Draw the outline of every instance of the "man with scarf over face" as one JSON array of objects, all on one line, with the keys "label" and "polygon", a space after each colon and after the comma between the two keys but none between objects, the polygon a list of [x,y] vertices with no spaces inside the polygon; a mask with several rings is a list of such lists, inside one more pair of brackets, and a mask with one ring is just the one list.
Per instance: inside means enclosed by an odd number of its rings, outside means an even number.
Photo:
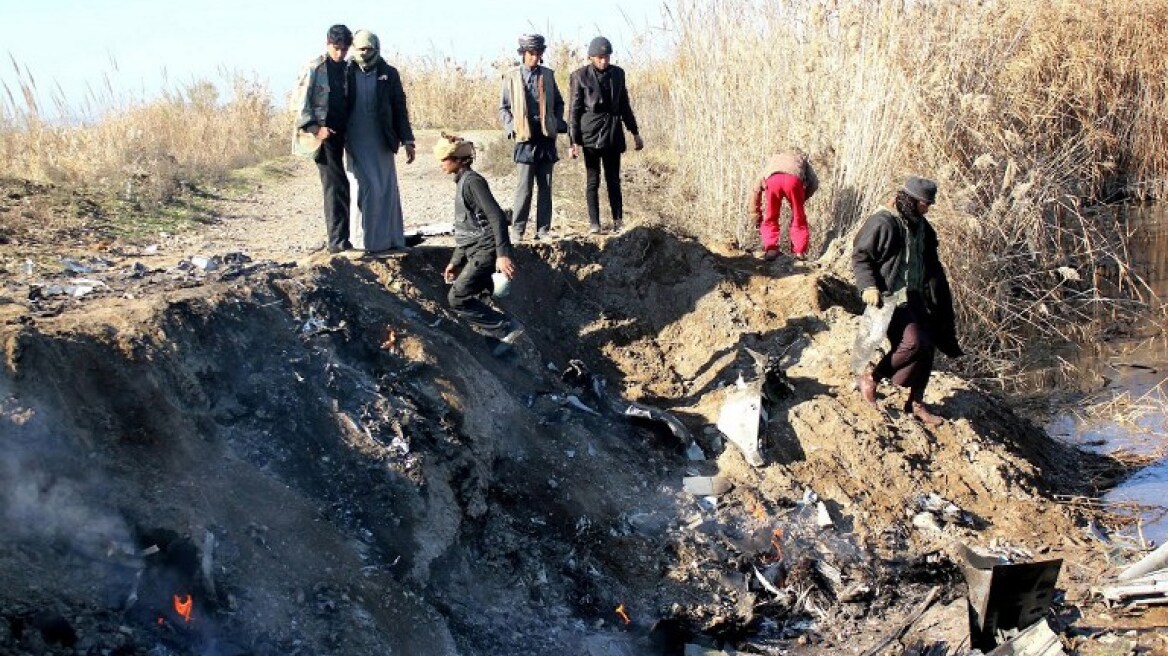
[{"label": "man with scarf over face", "polygon": [[298,118],[296,122],[293,149],[294,153],[313,158],[317,165],[321,181],[327,234],[327,248],[330,253],[338,253],[352,248],[349,238],[350,186],[344,170],[343,159],[346,132],[348,121],[348,107],[345,83],[345,57],[354,37],[344,24],[331,26],[326,35],[326,53],[311,60],[301,71],[296,91]]},{"label": "man with scarf over face", "polygon": [[628,128],[634,139],[634,149],[639,151],[644,147],[631,106],[625,80],[625,70],[609,63],[613,49],[608,39],[599,35],[591,41],[588,50],[590,63],[574,71],[570,77],[570,89],[569,136],[572,144],[570,154],[573,159],[583,150],[586,172],[586,199],[591,233],[595,234],[601,231],[599,204],[600,171],[603,167],[614,232],[621,231],[623,218],[623,200],[620,183],[620,169],[621,155],[626,149],[624,127]]},{"label": "man with scarf over face", "polygon": [[857,385],[864,400],[875,405],[877,384],[886,378],[910,391],[903,410],[928,426],[940,426],[945,420],[931,411],[922,402],[932,367],[936,348],[954,359],[963,355],[955,335],[955,319],[950,290],[944,269],[939,260],[937,234],[924,216],[936,200],[937,186],[933,180],[910,176],[896,196],[894,209],[882,207],[866,221],[854,239],[852,262],[855,277],[865,303],[876,308],[888,302],[897,304],[886,333],[891,345],[890,352],[873,367],[858,375]]},{"label": "man with scarf over face", "polygon": [[515,242],[522,240],[530,213],[533,185],[538,188],[536,216],[536,238],[548,240],[552,214],[551,184],[553,167],[558,158],[556,147],[556,136],[568,130],[564,118],[564,102],[556,83],[553,70],[541,65],[546,43],[543,35],[534,34],[520,36],[518,52],[522,58],[522,64],[504,74],[499,115],[507,138],[515,138],[514,159],[517,165],[518,182],[513,205],[514,223],[510,238]]},{"label": "man with scarf over face", "polygon": [[366,30],[358,30],[353,39],[354,56],[347,69],[348,98],[347,167],[357,184],[355,245],[374,257],[405,248],[404,224],[394,156],[403,145],[406,152],[406,164],[413,163],[415,156],[414,137],[410,123],[405,94],[399,73],[380,56],[379,41],[376,35]]}]

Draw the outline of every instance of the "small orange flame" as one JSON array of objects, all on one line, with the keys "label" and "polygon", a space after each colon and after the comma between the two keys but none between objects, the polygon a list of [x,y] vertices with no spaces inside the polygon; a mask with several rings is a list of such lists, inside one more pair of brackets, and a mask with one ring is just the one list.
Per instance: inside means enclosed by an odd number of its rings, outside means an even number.
[{"label": "small orange flame", "polygon": [[624,606],[623,601],[615,610],[616,614],[621,618],[626,625],[631,623],[631,620],[629,616],[626,611],[625,604]]},{"label": "small orange flame", "polygon": [[397,346],[397,333],[393,326],[387,326],[387,331],[386,338],[380,346],[380,349],[384,351],[393,352]]},{"label": "small orange flame", "polygon": [[746,510],[756,519],[762,522],[767,521],[767,514],[764,505],[760,503],[747,502]]},{"label": "small orange flame", "polygon": [[772,533],[771,543],[775,550],[776,554],[776,561],[782,560],[783,554],[781,543],[784,533],[782,528],[775,528]]},{"label": "small orange flame", "polygon": [[185,598],[180,599],[179,595],[174,595],[173,602],[175,611],[188,623],[191,621],[191,615],[193,607],[193,600],[191,595],[186,595]]}]

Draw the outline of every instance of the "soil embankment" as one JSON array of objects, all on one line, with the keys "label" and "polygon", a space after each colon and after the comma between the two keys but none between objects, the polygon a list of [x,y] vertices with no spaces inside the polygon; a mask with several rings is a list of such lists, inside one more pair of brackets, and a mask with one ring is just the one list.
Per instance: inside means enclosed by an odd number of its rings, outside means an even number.
[{"label": "soil embankment", "polygon": [[[128,252],[91,274],[103,283],[80,298],[9,276],[1,313],[5,362],[0,493],[4,508],[0,555],[0,652],[19,654],[678,654],[686,643],[736,647],[747,653],[860,653],[877,643],[938,585],[942,598],[904,640],[957,648],[966,618],[962,577],[942,553],[955,540],[1036,557],[1064,557],[1062,618],[1088,597],[1087,587],[1108,564],[1083,531],[1087,510],[1054,501],[1054,494],[1092,494],[1113,465],[1055,443],[1000,401],[940,373],[928,396],[951,420],[933,431],[899,414],[896,392],[884,388],[886,414],[866,407],[852,389],[846,358],[856,325],[854,289],[825,270],[719,252],[654,228],[639,225],[623,234],[524,245],[518,257],[522,275],[506,305],[530,330],[515,352],[499,359],[449,312],[440,273],[451,248],[439,237],[394,260],[360,261],[312,255],[291,263],[272,261],[273,243],[244,258],[247,231],[172,243],[170,260],[155,265]],[[727,388],[753,365],[746,347],[774,357],[786,393],[767,408],[765,467],[753,467],[713,429]],[[708,460],[696,460],[666,425],[613,412],[630,400],[679,416]],[[715,474],[734,486],[715,498],[684,491],[683,476]],[[931,495],[957,508],[914,523]],[[192,245],[221,259],[211,271],[191,265]],[[822,500],[832,526],[822,526],[814,498]],[[273,232],[288,222],[269,214]]]}]

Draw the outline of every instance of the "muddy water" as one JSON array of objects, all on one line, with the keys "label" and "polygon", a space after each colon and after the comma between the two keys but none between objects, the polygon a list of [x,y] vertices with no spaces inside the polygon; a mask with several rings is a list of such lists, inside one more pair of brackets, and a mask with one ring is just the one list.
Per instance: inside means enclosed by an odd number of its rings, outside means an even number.
[{"label": "muddy water", "polygon": [[[1148,328],[1144,337],[1111,345],[1099,356],[1079,361],[1080,367],[1107,382],[1104,389],[1084,407],[1069,410],[1055,419],[1049,427],[1051,434],[1102,452],[1120,451],[1159,457],[1154,464],[1136,473],[1106,495],[1106,501],[1138,505],[1143,522],[1144,537],[1161,542],[1168,540],[1168,343],[1161,313],[1156,323]],[[1132,258],[1138,273],[1144,276],[1156,297],[1153,302],[1161,305],[1168,300],[1168,207],[1158,207],[1153,210],[1132,213],[1130,217],[1132,232]]]}]

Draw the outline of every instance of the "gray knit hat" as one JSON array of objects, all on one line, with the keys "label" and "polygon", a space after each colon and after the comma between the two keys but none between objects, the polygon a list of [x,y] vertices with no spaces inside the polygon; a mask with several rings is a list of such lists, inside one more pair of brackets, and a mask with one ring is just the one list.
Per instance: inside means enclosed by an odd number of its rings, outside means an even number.
[{"label": "gray knit hat", "polygon": [[590,42],[587,53],[589,57],[607,56],[612,54],[613,50],[611,43],[608,39],[602,36],[597,36]]},{"label": "gray knit hat", "polygon": [[909,176],[906,180],[903,189],[907,194],[916,199],[931,205],[935,204],[937,192],[937,184],[935,181],[916,176]]}]

